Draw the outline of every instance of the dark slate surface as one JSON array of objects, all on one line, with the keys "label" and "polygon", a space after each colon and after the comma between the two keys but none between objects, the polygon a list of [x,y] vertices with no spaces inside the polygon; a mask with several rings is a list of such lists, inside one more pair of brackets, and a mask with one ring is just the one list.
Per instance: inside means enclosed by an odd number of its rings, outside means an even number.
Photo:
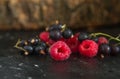
[{"label": "dark slate surface", "polygon": [[[112,57],[105,57],[104,59],[96,58],[87,59],[89,58],[83,58],[79,56],[72,55],[67,61],[59,62],[57,62],[53,60],[48,56],[42,56],[44,57],[36,56],[30,56],[26,57],[19,54],[18,55],[18,50],[13,47],[16,42],[18,38],[27,39],[33,36],[35,36],[40,32],[17,32],[12,31],[8,32],[0,32],[0,79],[109,79],[114,79],[112,78],[119,79],[120,77],[120,56]],[[107,32],[105,33],[110,33],[113,35],[117,35],[115,34],[120,33],[119,30],[120,28],[116,28],[118,29],[113,29],[97,30],[95,31]]]}]

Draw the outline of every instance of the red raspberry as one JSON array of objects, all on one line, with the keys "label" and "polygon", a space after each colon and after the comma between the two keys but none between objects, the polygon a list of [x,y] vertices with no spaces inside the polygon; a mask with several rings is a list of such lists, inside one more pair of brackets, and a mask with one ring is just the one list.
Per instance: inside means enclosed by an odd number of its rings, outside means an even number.
[{"label": "red raspberry", "polygon": [[108,42],[108,40],[104,37],[99,37],[98,39],[98,43],[99,45],[104,43],[107,44]]},{"label": "red raspberry", "polygon": [[65,42],[67,40],[65,39],[63,37],[58,40],[61,41]]},{"label": "red raspberry", "polygon": [[84,40],[79,46],[79,53],[84,56],[87,57],[92,57],[96,56],[98,51],[98,47],[97,43],[92,40]]},{"label": "red raspberry", "polygon": [[78,38],[78,37],[80,33],[78,33],[80,32],[76,33],[75,32],[74,37]]},{"label": "red raspberry", "polygon": [[71,53],[71,50],[70,49],[65,42],[61,41],[58,41],[52,45],[49,50],[50,54],[50,55],[54,60],[61,61],[68,59]]},{"label": "red raspberry", "polygon": [[78,52],[79,42],[77,38],[77,36],[73,36],[75,37],[69,38],[66,42],[67,44],[70,48],[72,52],[73,53],[77,53]]},{"label": "red raspberry", "polygon": [[50,38],[47,42],[48,45],[50,46],[56,42],[57,41],[55,41],[51,39]]},{"label": "red raspberry", "polygon": [[41,32],[39,35],[39,37],[42,41],[47,42],[49,39],[49,32],[43,31],[45,32]]}]

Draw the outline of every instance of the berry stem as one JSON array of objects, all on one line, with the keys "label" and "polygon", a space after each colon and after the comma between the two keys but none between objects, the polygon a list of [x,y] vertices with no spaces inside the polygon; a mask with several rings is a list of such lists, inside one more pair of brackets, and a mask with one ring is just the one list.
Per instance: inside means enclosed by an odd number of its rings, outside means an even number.
[{"label": "berry stem", "polygon": [[66,24],[65,24],[63,25],[62,26],[62,33],[66,28]]},{"label": "berry stem", "polygon": [[94,37],[99,36],[101,36],[99,35],[105,36],[109,38],[111,39],[109,40],[114,40],[120,42],[120,39],[118,37],[114,37],[108,34],[102,33],[91,33],[90,36],[96,36]]},{"label": "berry stem", "polygon": [[24,51],[27,52],[26,50],[21,47],[17,46],[20,44],[20,39],[18,39],[18,40],[14,47],[16,48]]},{"label": "berry stem", "polygon": [[119,38],[118,39],[120,38],[120,34],[115,38]]}]

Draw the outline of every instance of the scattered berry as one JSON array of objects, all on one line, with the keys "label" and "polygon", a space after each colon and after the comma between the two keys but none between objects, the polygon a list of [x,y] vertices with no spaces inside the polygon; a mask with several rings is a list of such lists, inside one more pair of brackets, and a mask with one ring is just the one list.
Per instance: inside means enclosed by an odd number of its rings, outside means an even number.
[{"label": "scattered berry", "polygon": [[50,46],[56,42],[57,41],[55,41],[51,39],[49,39],[47,43],[49,46]]},{"label": "scattered berry", "polygon": [[66,29],[62,32],[62,36],[66,39],[70,38],[73,34],[71,30],[70,29]]},{"label": "scattered berry", "polygon": [[108,40],[104,37],[99,37],[98,39],[98,43],[99,45],[104,43],[107,44],[108,44]]},{"label": "scattered berry", "polygon": [[50,51],[50,55],[54,60],[61,61],[68,59],[71,53],[71,50],[70,49],[65,42],[61,41],[57,41],[57,42],[53,44],[50,48],[49,53]]},{"label": "scattered berry", "polygon": [[43,31],[45,32],[41,32],[39,35],[40,40],[45,41],[43,42],[47,42],[49,39],[49,32]]},{"label": "scattered berry", "polygon": [[94,42],[98,43],[98,37],[92,37],[91,40],[96,41]]},{"label": "scattered berry", "polygon": [[49,31],[57,30],[60,31],[62,30],[63,26],[62,24],[53,24],[49,29]]},{"label": "scattered berry", "polygon": [[73,37],[66,40],[67,45],[69,46],[72,52],[73,53],[77,53],[78,52],[79,42],[76,36],[73,36]]},{"label": "scattered berry", "polygon": [[50,39],[51,39],[55,41],[59,40],[61,37],[61,32],[56,30],[50,31],[50,35],[49,33]]},{"label": "scattered berry", "polygon": [[78,37],[78,39],[81,43],[84,39],[85,40],[89,38],[89,35],[87,33],[81,32]]},{"label": "scattered berry", "polygon": [[61,38],[57,41],[61,41],[65,42],[67,40],[65,39],[63,37]]},{"label": "scattered berry", "polygon": [[111,53],[109,53],[113,56],[118,54],[119,52],[120,54],[120,50],[119,46],[114,46],[116,45],[112,46],[111,47]]},{"label": "scattered berry", "polygon": [[83,56],[88,57],[92,57],[96,56],[98,51],[98,47],[97,43],[92,40],[84,40],[79,46],[79,53]]},{"label": "scattered berry", "polygon": [[32,45],[37,45],[39,43],[39,39],[35,38],[32,38],[27,41]]},{"label": "scattered berry", "polygon": [[78,32],[79,33],[75,33],[74,36],[75,38],[76,36],[77,40],[80,33]]},{"label": "scattered berry", "polygon": [[110,54],[111,50],[110,46],[108,44],[102,43],[104,44],[100,44],[99,47],[99,53],[106,55]]},{"label": "scattered berry", "polygon": [[42,46],[38,46],[36,47],[35,48],[35,54],[41,55],[45,55],[45,48]]},{"label": "scattered berry", "polygon": [[41,41],[41,43],[40,41],[38,45],[43,46],[41,47],[47,48],[47,46],[45,42]]},{"label": "scattered berry", "polygon": [[25,52],[25,55],[32,54],[33,51],[33,47],[31,46],[24,46],[24,49],[27,50],[23,52]]}]

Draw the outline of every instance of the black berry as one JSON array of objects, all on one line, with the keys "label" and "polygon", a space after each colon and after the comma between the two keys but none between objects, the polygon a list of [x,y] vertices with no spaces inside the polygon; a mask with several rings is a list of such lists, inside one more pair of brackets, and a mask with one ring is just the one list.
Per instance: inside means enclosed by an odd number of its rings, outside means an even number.
[{"label": "black berry", "polygon": [[82,32],[81,32],[78,37],[78,39],[80,42],[84,40],[89,38],[89,37],[88,33]]},{"label": "black berry", "polygon": [[66,29],[62,32],[62,36],[66,39],[70,38],[73,34],[71,30],[70,29]]},{"label": "black berry", "polygon": [[111,46],[111,55],[113,56],[118,54],[119,52],[120,54],[120,48],[117,46]]},{"label": "black berry", "polygon": [[56,41],[60,39],[61,37],[61,32],[56,30],[50,31],[50,35],[49,33],[51,39]]},{"label": "black berry", "polygon": [[58,30],[60,31],[61,29],[62,31],[63,25],[61,24],[53,24],[49,29],[49,31]]},{"label": "black berry", "polygon": [[38,45],[43,46],[41,47],[47,48],[47,44],[46,43],[41,41],[41,43],[40,41]]},{"label": "black berry", "polygon": [[101,53],[105,55],[110,54],[111,50],[110,46],[107,44],[101,44],[99,47],[99,53]]},{"label": "black berry", "polygon": [[94,42],[98,43],[98,37],[92,37],[91,40],[96,41]]},{"label": "black berry", "polygon": [[24,49],[27,51],[24,51],[25,56],[26,55],[34,53],[33,52],[33,47],[31,46],[24,46]]},{"label": "black berry", "polygon": [[45,53],[45,48],[42,46],[36,46],[35,48],[35,52],[33,53],[40,55],[44,55]]},{"label": "black berry", "polygon": [[39,43],[39,39],[35,38],[32,38],[27,41],[32,45],[37,45]]}]

